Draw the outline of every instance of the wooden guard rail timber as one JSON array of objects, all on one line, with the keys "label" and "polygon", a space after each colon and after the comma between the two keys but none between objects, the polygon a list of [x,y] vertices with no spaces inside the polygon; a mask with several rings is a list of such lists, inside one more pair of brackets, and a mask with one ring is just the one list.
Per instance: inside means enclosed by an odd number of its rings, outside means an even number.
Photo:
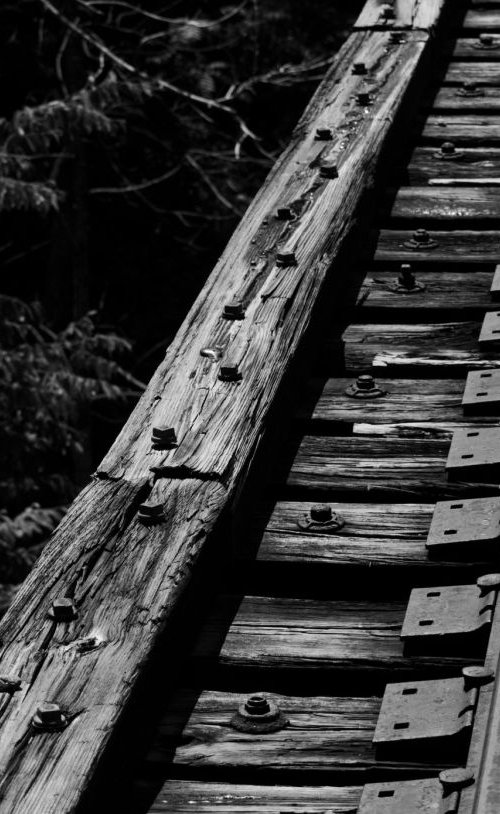
[{"label": "wooden guard rail timber", "polygon": [[[76,499],[1,623],[2,657],[0,751],[0,810],[14,814],[63,814],[79,807],[149,658],[168,625],[191,580],[196,562],[214,535],[219,520],[232,504],[266,429],[269,414],[307,330],[325,281],[336,274],[336,262],[355,226],[361,204],[414,81],[423,82],[430,67],[429,54],[439,41],[445,17],[460,20],[460,9],[449,0],[395,0],[394,5],[368,0],[355,26],[295,130],[290,145],[275,166],[241,222],[132,415],[90,483]],[[484,731],[475,726],[471,759],[478,773],[482,759]],[[445,232],[437,254],[447,260],[461,249]],[[394,240],[402,242],[395,233],[379,240],[378,259],[390,256]],[[482,695],[476,723],[488,717],[494,687]],[[488,741],[486,774],[496,759],[498,740]],[[389,363],[395,370],[409,360],[396,350]],[[352,340],[345,353],[367,353],[366,334],[358,349]],[[373,717],[375,705],[366,698],[358,714]],[[488,657],[492,664],[499,648],[492,632]],[[354,809],[358,799],[354,789],[346,791],[345,800]],[[471,786],[462,793],[460,814],[472,795]],[[493,814],[493,809],[480,801],[475,814]],[[491,236],[490,257],[498,260],[497,239]],[[456,370],[461,356],[451,353],[447,363]],[[403,194],[396,201],[401,219],[405,218]],[[365,359],[355,358],[347,367],[365,367]],[[387,349],[377,356],[379,365],[387,365]],[[429,121],[426,132],[439,131],[440,123]],[[500,703],[495,701],[492,717],[497,726]],[[256,601],[253,612],[258,616],[265,603]],[[277,804],[288,799],[276,788]],[[393,609],[387,608],[387,625],[391,625]],[[423,193],[422,208],[433,204]],[[475,26],[472,11],[465,24]],[[49,701],[60,709],[41,706]],[[387,664],[395,654],[387,650]]]}]

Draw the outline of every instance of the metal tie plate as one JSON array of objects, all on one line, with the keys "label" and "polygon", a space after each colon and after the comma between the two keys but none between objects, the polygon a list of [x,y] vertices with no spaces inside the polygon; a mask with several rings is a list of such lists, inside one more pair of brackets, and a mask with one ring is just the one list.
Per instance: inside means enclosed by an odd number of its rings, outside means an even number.
[{"label": "metal tie plate", "polygon": [[[479,580],[478,584],[412,589],[400,637],[405,642],[405,651],[409,648],[428,651],[458,646],[462,649],[464,644],[475,645],[482,649],[486,649],[489,627],[493,617],[498,587],[492,576],[484,580]],[[500,582],[500,575],[495,576]],[[467,655],[471,655],[469,648]]]},{"label": "metal tie plate", "polygon": [[421,681],[390,684],[386,686],[373,740],[377,751],[377,758],[387,755],[401,755],[404,750],[418,755],[418,760],[431,761],[436,759],[436,750],[446,749],[446,762],[452,762],[454,758],[465,756],[478,695],[478,688],[467,686],[464,677],[437,680]]},{"label": "metal tie plate", "polygon": [[479,344],[480,350],[485,350],[487,351],[500,349],[500,312],[493,311],[486,313],[485,317],[484,317],[479,337]]},{"label": "metal tie plate", "polygon": [[464,414],[493,415],[500,413],[500,370],[494,368],[487,370],[472,371],[468,372],[462,403]]},{"label": "metal tie plate", "polygon": [[456,430],[453,435],[446,465],[446,470],[450,480],[482,481],[495,478],[500,472],[500,427],[492,428],[464,429]]},{"label": "metal tie plate", "polygon": [[450,793],[445,793],[442,785],[437,777],[417,780],[368,784],[364,786],[357,814],[455,814],[458,810],[459,792],[454,790]]},{"label": "metal tie plate", "polygon": [[474,558],[478,546],[489,546],[500,543],[500,497],[480,498],[438,502],[435,507],[426,543],[427,549],[440,551],[444,547],[448,549],[457,549]]},{"label": "metal tie plate", "polygon": [[496,265],[495,272],[493,278],[492,284],[490,289],[490,293],[493,300],[500,300],[500,265]]}]

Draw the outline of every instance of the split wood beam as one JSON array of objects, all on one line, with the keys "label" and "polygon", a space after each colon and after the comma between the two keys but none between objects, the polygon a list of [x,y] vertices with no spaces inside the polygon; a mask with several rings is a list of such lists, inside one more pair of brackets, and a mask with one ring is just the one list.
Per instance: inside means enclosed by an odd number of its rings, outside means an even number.
[{"label": "split wood beam", "polygon": [[[304,333],[325,278],[355,220],[358,204],[372,178],[388,133],[414,75],[424,71],[422,58],[430,37],[426,31],[410,31],[397,38],[388,31],[355,31],[344,45],[293,134],[291,142],[252,203],[137,406],[91,483],[78,496],[1,624],[1,673],[20,678],[0,695],[0,800],[8,814],[66,814],[78,806],[143,668],[190,579],[195,562],[222,513],[230,503],[264,431],[269,410]],[[166,426],[176,429],[176,446],[170,449],[152,449],[152,428]],[[40,703],[59,704],[61,716],[54,731],[34,717]],[[64,598],[73,602],[75,618],[59,621],[50,616],[53,601]],[[145,502],[162,508],[158,525],[143,525],[137,508]],[[234,301],[243,303],[243,319],[224,319],[224,306]],[[223,367],[233,377],[236,364],[241,380],[220,380]],[[354,64],[365,64],[368,75],[353,71]]]}]

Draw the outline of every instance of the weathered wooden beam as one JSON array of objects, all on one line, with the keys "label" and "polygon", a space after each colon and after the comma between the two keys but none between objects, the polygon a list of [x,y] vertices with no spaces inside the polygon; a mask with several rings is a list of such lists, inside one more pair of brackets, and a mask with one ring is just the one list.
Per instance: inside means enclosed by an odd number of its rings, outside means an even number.
[{"label": "weathered wooden beam", "polygon": [[394,30],[400,30],[404,29],[432,31],[437,24],[444,5],[444,0],[396,0],[389,4],[382,0],[368,0],[355,24],[356,29],[369,29],[378,28]]},{"label": "weathered wooden beam", "polygon": [[[20,689],[2,695],[2,725],[0,731],[0,792],[3,809],[13,814],[63,814],[76,809],[141,671],[189,580],[195,561],[236,488],[264,430],[267,415],[308,322],[325,277],[354,221],[359,201],[371,180],[388,132],[421,61],[429,35],[410,31],[400,43],[387,32],[357,31],[346,42],[296,130],[290,144],[249,209],[154,376],[149,387],[90,484],[76,500],[1,624],[2,673],[20,676]],[[61,707],[60,729],[46,732],[32,724],[39,703],[53,702]],[[152,428],[165,425],[175,428],[177,446],[169,451],[152,449]],[[161,507],[158,525],[143,525],[138,516],[138,506],[145,501]],[[74,603],[74,618],[51,618],[52,602],[62,597]],[[235,299],[243,302],[244,319],[223,319],[224,306]],[[223,369],[238,364],[242,379],[234,382],[219,379]],[[370,85],[351,68],[362,61],[370,68]]]}]

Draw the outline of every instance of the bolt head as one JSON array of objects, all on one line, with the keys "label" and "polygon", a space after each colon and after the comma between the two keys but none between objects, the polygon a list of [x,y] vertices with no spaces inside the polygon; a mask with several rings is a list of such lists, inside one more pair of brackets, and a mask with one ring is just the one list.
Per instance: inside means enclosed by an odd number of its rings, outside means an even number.
[{"label": "bolt head", "polygon": [[481,33],[479,36],[479,40],[482,45],[489,46],[493,45],[495,41],[494,38],[493,34],[489,33]]},{"label": "bolt head", "polygon": [[295,253],[293,251],[283,250],[277,253],[276,259],[276,263],[281,266],[295,265],[296,261]]},{"label": "bolt head", "polygon": [[242,376],[237,363],[231,362],[228,361],[221,365],[219,373],[219,378],[221,381],[232,382],[236,382],[241,380]]},{"label": "bolt head", "polygon": [[257,716],[269,714],[270,710],[270,705],[268,699],[262,695],[253,695],[248,698],[245,703],[245,709],[248,714],[253,716]]},{"label": "bolt head", "polygon": [[481,665],[472,665],[462,668],[462,675],[465,681],[466,687],[478,687],[490,682],[494,677],[494,671]]},{"label": "bolt head", "polygon": [[61,729],[66,725],[66,718],[59,706],[60,705],[49,703],[43,703],[38,706],[37,711],[32,720],[32,725],[37,729],[48,731]]},{"label": "bolt head", "polygon": [[398,282],[404,287],[409,290],[413,289],[415,286],[415,276],[412,271],[410,264],[402,264],[400,268],[400,274],[398,278]]},{"label": "bolt head", "polygon": [[375,386],[375,382],[373,377],[369,374],[364,374],[357,377],[356,384],[359,390],[372,390]]},{"label": "bolt head", "polygon": [[444,794],[448,794],[461,789],[472,784],[474,781],[474,774],[472,770],[467,768],[452,768],[441,771],[439,775],[439,781],[442,785]]},{"label": "bolt head", "polygon": [[316,129],[315,134],[315,139],[322,141],[328,141],[333,139],[333,132],[331,128],[325,126],[321,126]]},{"label": "bolt head", "polygon": [[446,155],[451,155],[455,153],[455,144],[450,141],[446,141],[448,142],[444,142],[441,146],[441,152]]},{"label": "bolt head", "polygon": [[163,504],[159,503],[153,503],[145,502],[139,506],[138,515],[139,519],[144,523],[151,523],[156,521],[160,521],[164,519]]},{"label": "bolt head", "polygon": [[365,75],[367,72],[366,64],[363,62],[355,62],[352,69],[352,73],[355,75]]},{"label": "bolt head", "polygon": [[500,588],[500,573],[492,573],[481,576],[477,579],[477,583],[478,587],[486,592],[496,589]]},{"label": "bolt head", "polygon": [[429,242],[429,235],[427,231],[427,230],[421,228],[414,231],[413,236],[414,240],[419,243],[425,243]]},{"label": "bolt head", "polygon": [[310,516],[312,521],[319,522],[329,522],[332,518],[332,511],[331,507],[327,504],[314,504],[310,509]]},{"label": "bolt head", "polygon": [[167,449],[177,445],[177,441],[175,429],[167,426],[155,426],[152,430],[152,443],[157,447],[161,449]]},{"label": "bolt head", "polygon": [[370,104],[371,102],[371,98],[369,93],[367,92],[359,92],[357,95],[357,100],[359,105],[365,106]]},{"label": "bolt head", "polygon": [[389,4],[385,4],[381,6],[380,11],[380,16],[384,19],[393,19],[395,18],[395,14],[393,6]]},{"label": "bolt head", "polygon": [[244,308],[242,303],[238,301],[239,302],[232,302],[225,305],[223,313],[224,318],[234,320],[240,320],[244,318],[245,314]]},{"label": "bolt head", "polygon": [[323,162],[320,166],[319,172],[322,177],[329,179],[334,179],[338,177],[338,170],[336,165],[332,162]]},{"label": "bolt head", "polygon": [[77,615],[77,610],[72,600],[66,596],[53,600],[49,615],[55,622],[68,622],[74,620]]},{"label": "bolt head", "polygon": [[467,80],[463,82],[462,86],[465,91],[472,92],[476,90],[477,88],[477,83],[471,80]]}]

